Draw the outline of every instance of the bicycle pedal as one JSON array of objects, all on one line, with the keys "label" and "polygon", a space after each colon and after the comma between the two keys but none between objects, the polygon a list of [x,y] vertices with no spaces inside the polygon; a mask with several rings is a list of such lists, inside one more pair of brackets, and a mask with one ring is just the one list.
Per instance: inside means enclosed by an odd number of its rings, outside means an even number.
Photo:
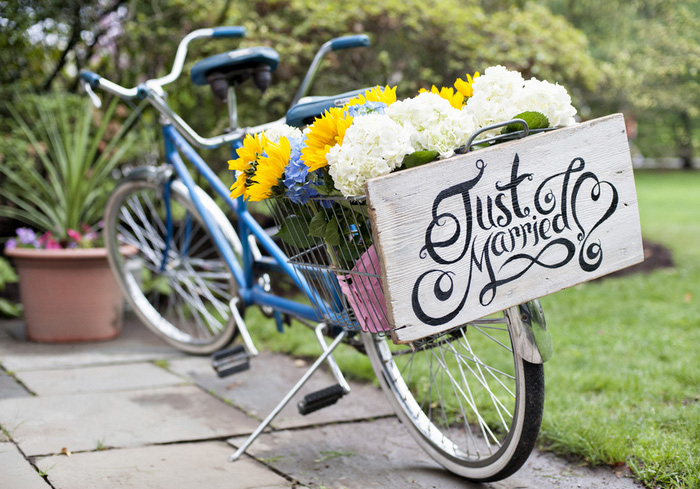
[{"label": "bicycle pedal", "polygon": [[244,345],[236,345],[234,347],[218,351],[212,355],[212,367],[217,374],[217,376],[221,378],[249,369],[250,365],[250,355]]},{"label": "bicycle pedal", "polygon": [[347,393],[343,389],[339,384],[336,384],[331,386],[309,394],[305,396],[303,400],[298,403],[298,409],[300,414],[305,415],[334,404]]}]

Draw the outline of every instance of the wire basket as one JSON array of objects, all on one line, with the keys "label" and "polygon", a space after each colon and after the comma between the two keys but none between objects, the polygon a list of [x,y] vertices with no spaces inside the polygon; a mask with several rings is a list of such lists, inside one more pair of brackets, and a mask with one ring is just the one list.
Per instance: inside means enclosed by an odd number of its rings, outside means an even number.
[{"label": "wire basket", "polygon": [[381,333],[390,329],[381,281],[380,262],[373,244],[367,209],[364,199],[351,200],[337,197],[311,198],[307,204],[297,204],[284,197],[267,201],[278,228],[283,248],[302,283],[316,312],[326,323],[338,325],[348,330],[360,330],[376,333]]}]

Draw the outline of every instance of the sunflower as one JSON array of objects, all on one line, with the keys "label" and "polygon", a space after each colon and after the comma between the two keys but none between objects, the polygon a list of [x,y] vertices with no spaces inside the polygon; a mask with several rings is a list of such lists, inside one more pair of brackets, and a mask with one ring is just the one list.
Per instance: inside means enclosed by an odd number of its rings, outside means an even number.
[{"label": "sunflower", "polygon": [[275,187],[279,185],[286,167],[290,161],[291,147],[289,140],[283,136],[278,144],[269,142],[265,149],[267,154],[261,158],[258,163],[255,175],[255,180],[248,188],[246,192],[247,198],[252,201],[261,201],[271,196],[275,191]]},{"label": "sunflower", "polygon": [[229,160],[229,169],[238,172],[237,178],[230,190],[232,191],[230,195],[233,199],[246,194],[246,190],[253,182],[259,157],[262,157],[269,142],[266,136],[262,133],[254,136],[250,134],[246,135],[243,143],[243,147],[237,150],[238,159],[234,160]]},{"label": "sunflower", "polygon": [[341,144],[345,133],[352,123],[353,118],[348,115],[345,109],[335,107],[326,111],[321,117],[316,119],[308,129],[306,143],[301,152],[301,157],[305,165],[309,167],[309,171],[314,171],[327,165],[326,155],[329,150],[337,144]]},{"label": "sunflower", "polygon": [[367,90],[362,94],[355,97],[345,104],[347,106],[356,105],[360,105],[366,102],[380,102],[384,103],[388,106],[396,102],[396,91],[397,87],[389,87],[388,85],[383,88],[378,86]]},{"label": "sunflower", "polygon": [[475,79],[480,76],[480,72],[475,72],[474,77],[466,73],[467,81],[465,81],[460,78],[457,79],[454,85],[457,91],[462,94],[466,98],[470,98],[473,94],[473,90],[472,85]]},{"label": "sunflower", "polygon": [[[442,98],[450,102],[451,106],[457,109],[461,109],[463,105],[465,96],[457,90],[457,92],[452,88],[443,87],[438,90],[436,86],[433,85],[430,92],[438,95]],[[428,91],[425,89],[420,89],[418,93],[423,93]]]}]

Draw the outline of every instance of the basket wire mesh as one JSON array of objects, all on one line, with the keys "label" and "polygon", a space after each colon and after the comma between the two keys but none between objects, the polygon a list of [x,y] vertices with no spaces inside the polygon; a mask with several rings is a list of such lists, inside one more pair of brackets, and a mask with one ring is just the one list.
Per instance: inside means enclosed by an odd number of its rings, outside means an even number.
[{"label": "basket wire mesh", "polygon": [[297,204],[286,198],[271,199],[267,201],[279,231],[282,247],[301,282],[307,284],[307,294],[315,311],[326,323],[340,326],[347,330],[361,330],[378,333],[390,330],[381,281],[380,263],[373,244],[367,209],[364,199],[351,200],[338,197],[311,198],[307,204]]}]

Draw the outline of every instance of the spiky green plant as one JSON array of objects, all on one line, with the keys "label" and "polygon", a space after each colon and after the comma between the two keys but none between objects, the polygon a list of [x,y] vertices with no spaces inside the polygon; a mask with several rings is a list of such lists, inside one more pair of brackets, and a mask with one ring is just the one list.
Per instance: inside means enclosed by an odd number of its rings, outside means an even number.
[{"label": "spiky green plant", "polygon": [[88,99],[78,104],[69,104],[62,96],[32,97],[27,110],[20,110],[17,106],[7,105],[17,126],[26,151],[18,151],[4,155],[0,171],[4,181],[0,191],[4,204],[0,206],[0,216],[10,217],[25,223],[40,232],[51,231],[56,238],[64,238],[69,229],[77,230],[85,225],[93,227],[102,218],[109,190],[107,184],[110,174],[123,159],[133,139],[127,136],[127,130],[131,125],[131,118],[127,119],[114,136],[108,138],[107,133],[117,107],[116,99],[109,105],[98,124],[93,123],[93,109]]}]

